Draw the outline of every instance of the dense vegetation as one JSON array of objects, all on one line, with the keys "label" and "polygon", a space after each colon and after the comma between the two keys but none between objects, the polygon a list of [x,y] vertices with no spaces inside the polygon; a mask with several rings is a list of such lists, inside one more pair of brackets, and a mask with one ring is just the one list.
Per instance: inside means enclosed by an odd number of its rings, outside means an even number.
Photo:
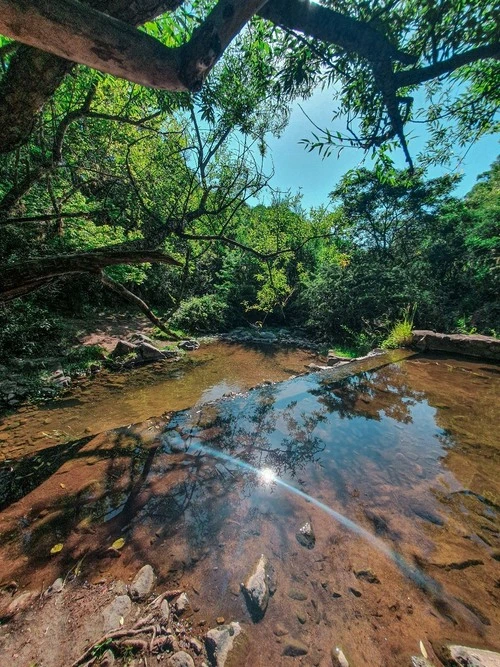
[{"label": "dense vegetation", "polygon": [[[367,42],[318,41],[312,31],[275,18],[270,2],[268,21],[257,18],[235,39],[198,93],[174,92],[143,87],[73,63],[56,72],[59,59],[1,38],[0,125],[6,131],[0,166],[0,261],[3,265],[0,350],[3,360],[64,349],[67,317],[88,318],[99,312],[141,308],[161,328],[192,333],[221,331],[250,323],[301,326],[316,340],[366,345],[382,341],[393,322],[411,309],[417,326],[489,333],[500,332],[498,251],[500,161],[496,162],[465,198],[455,198],[456,176],[427,179],[425,168],[495,128],[494,115],[498,107],[498,46],[493,9],[482,3],[452,3],[437,16],[430,5],[405,0],[382,7],[379,3],[323,3],[328,11],[352,11],[360,34],[375,27],[387,48],[376,62]],[[262,166],[267,134],[284,130],[292,101],[310,95],[317,85],[334,85],[340,112],[346,116],[347,136],[324,131],[306,142],[306,148],[328,155],[336,148],[356,145],[378,157],[373,170],[359,169],[345,175],[322,207],[304,211],[299,194],[272,192]],[[163,15],[145,28],[169,48],[181,43],[214,2],[192,2],[191,12]],[[44,56],[44,91],[25,68],[25,83],[42,109],[30,119],[16,107],[24,97],[16,71]],[[431,146],[422,156],[413,156],[403,127],[411,121],[428,123]],[[410,168],[397,171],[389,157],[401,147]],[[424,112],[417,109],[411,96],[423,82],[426,86]],[[168,10],[183,4],[171,1]]]}]

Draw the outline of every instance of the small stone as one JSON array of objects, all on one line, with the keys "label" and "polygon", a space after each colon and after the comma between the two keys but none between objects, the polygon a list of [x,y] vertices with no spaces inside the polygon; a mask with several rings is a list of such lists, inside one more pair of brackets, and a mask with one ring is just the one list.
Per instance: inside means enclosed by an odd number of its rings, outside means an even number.
[{"label": "small stone", "polygon": [[230,651],[233,650],[234,642],[241,632],[241,626],[236,622],[215,628],[207,632],[205,639],[205,644],[210,663],[216,667],[224,667]]},{"label": "small stone", "polygon": [[349,591],[356,597],[358,598],[362,596],[362,593],[356,589],[349,587]]},{"label": "small stone", "polygon": [[287,635],[288,631],[285,627],[280,624],[276,624],[275,628],[274,628],[273,632],[277,637],[281,637]]},{"label": "small stone", "polygon": [[168,622],[170,614],[170,606],[167,600],[165,599],[161,602],[160,609],[160,613],[162,622],[166,624]]},{"label": "small stone", "polygon": [[294,638],[289,638],[283,648],[282,655],[287,656],[296,657],[306,655],[308,652],[308,647],[300,641]]},{"label": "small stone", "polygon": [[217,617],[216,621],[218,625],[223,625],[225,621],[225,618],[221,616],[219,617]]},{"label": "small stone", "polygon": [[334,667],[349,667],[348,661],[345,655],[341,649],[337,647],[331,651],[332,664]]},{"label": "small stone", "polygon": [[302,612],[297,612],[296,616],[297,616],[298,621],[303,625],[307,622],[307,618],[305,614]]},{"label": "small stone", "polygon": [[315,545],[316,540],[314,531],[311,522],[306,522],[299,530],[296,534],[296,538],[299,543],[303,546],[308,549],[313,549]]},{"label": "small stone", "polygon": [[167,661],[167,667],[195,667],[194,662],[191,656],[187,653],[183,651],[178,651],[171,656]]},{"label": "small stone", "polygon": [[190,602],[188,597],[186,593],[183,593],[178,596],[173,605],[175,613],[179,616],[183,614],[188,610],[190,606]]},{"label": "small stone", "polygon": [[104,631],[109,632],[120,627],[124,620],[130,613],[132,609],[132,605],[130,597],[127,595],[122,595],[115,598],[104,608],[102,612],[104,623]]},{"label": "small stone", "polygon": [[371,584],[380,584],[380,581],[370,568],[365,570],[354,571],[355,576],[360,580],[365,581]]},{"label": "small stone", "polygon": [[289,590],[288,595],[290,598],[299,601],[306,601],[308,597],[307,595],[303,590],[293,588]]},{"label": "small stone", "polygon": [[54,581],[54,582],[50,587],[48,590],[49,593],[59,593],[63,590],[64,584],[63,578],[59,578]]},{"label": "small stone", "polygon": [[130,594],[133,600],[144,600],[149,596],[153,589],[155,584],[156,578],[153,568],[148,564],[140,569],[130,586]]}]

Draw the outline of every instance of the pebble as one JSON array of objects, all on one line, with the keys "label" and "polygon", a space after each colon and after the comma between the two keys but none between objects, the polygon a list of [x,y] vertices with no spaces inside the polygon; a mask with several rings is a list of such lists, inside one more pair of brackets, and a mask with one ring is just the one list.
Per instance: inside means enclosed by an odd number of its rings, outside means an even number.
[{"label": "pebble", "polygon": [[303,601],[307,600],[307,595],[303,590],[293,588],[289,590],[288,595],[290,598],[299,601]]},{"label": "pebble", "polygon": [[308,647],[300,641],[294,638],[289,638],[283,648],[282,655],[287,656],[296,657],[306,655],[308,652]]}]

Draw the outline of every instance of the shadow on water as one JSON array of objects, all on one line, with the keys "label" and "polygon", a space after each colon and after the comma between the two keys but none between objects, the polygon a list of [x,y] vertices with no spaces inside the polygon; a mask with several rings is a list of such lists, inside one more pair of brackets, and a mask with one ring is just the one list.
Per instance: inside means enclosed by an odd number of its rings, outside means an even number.
[{"label": "shadow on water", "polygon": [[[361,598],[367,623],[389,616],[393,620],[377,621],[394,648],[404,641],[392,618],[406,598],[406,622],[413,632],[449,633],[449,624],[472,638],[487,637],[494,646],[500,622],[496,573],[499,552],[500,445],[495,430],[500,380],[493,366],[435,358],[414,358],[339,378],[327,373],[305,376],[174,414],[167,424],[150,422],[147,427],[122,429],[97,438],[55,448],[18,462],[13,482],[0,475],[6,509],[1,513],[2,579],[21,578],[36,570],[68,568],[84,556],[89,568],[95,559],[117,573],[150,561],[163,578],[174,581],[188,578],[214,607],[225,599],[226,614],[242,614],[240,603],[227,592],[242,580],[260,552],[273,557],[281,585],[272,601],[277,614],[290,615],[290,585],[314,591],[314,605],[307,612],[325,619],[358,618],[359,627],[345,623],[346,641],[361,640],[371,626],[363,626],[352,605]],[[302,549],[295,536],[303,520],[313,521],[318,542],[313,550]],[[127,540],[120,559],[109,547],[119,535]],[[60,541],[65,547],[57,558],[50,557],[50,547]],[[361,582],[374,568],[376,585]],[[36,466],[45,455],[45,468],[39,473]],[[20,481],[33,468],[33,481]],[[380,599],[398,599],[381,608]]]}]

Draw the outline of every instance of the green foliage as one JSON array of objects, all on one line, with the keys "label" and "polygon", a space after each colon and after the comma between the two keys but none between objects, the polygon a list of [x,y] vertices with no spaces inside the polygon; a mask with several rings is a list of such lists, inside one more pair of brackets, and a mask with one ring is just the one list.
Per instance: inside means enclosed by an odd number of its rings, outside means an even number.
[{"label": "green foliage", "polygon": [[181,329],[191,333],[211,333],[220,331],[224,331],[227,325],[226,316],[227,305],[220,298],[213,294],[196,297],[192,297],[183,303],[170,320],[172,327]]},{"label": "green foliage", "polygon": [[64,333],[64,329],[61,319],[48,313],[46,309],[29,301],[22,301],[18,300],[1,308],[0,315],[2,322],[0,329],[0,358],[4,361],[10,361],[12,357],[32,357],[43,356],[57,351]]}]

